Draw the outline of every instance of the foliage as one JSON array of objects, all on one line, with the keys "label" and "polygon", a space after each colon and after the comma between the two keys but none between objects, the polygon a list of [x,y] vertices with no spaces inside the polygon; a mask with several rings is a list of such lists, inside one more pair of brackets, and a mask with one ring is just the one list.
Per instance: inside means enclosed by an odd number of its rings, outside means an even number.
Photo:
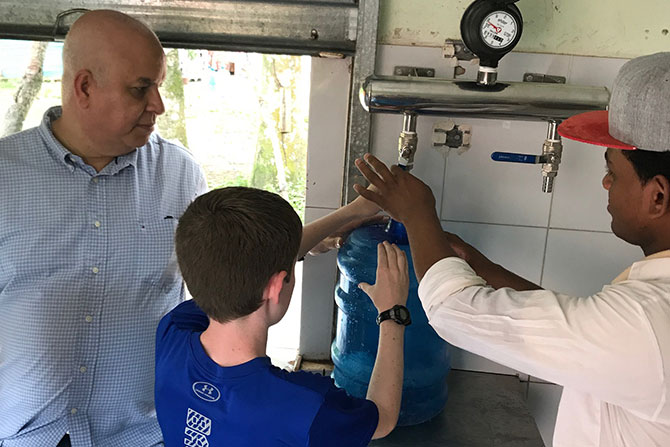
[{"label": "foliage", "polygon": [[[289,56],[263,55],[263,81],[259,87],[259,102],[264,110],[262,123],[258,133],[257,150],[251,180],[252,186],[273,191],[285,197],[302,217],[304,216],[306,172],[305,171],[307,144],[306,140],[307,130],[307,111],[298,96],[302,87],[300,81],[303,67],[301,58]],[[279,178],[282,172],[285,178]]]},{"label": "foliage", "polygon": [[167,71],[165,80],[162,87],[162,95],[165,108],[165,113],[157,118],[157,122],[161,136],[167,139],[179,141],[181,145],[188,147],[185,113],[184,88],[182,77],[182,72],[180,67],[179,54],[177,49],[171,49],[166,54]]}]

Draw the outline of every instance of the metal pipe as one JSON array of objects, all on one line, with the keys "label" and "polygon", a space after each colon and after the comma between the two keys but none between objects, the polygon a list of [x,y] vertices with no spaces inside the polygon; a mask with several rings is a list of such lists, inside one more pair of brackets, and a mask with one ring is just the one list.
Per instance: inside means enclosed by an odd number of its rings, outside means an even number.
[{"label": "metal pipe", "polygon": [[403,128],[400,134],[398,150],[398,165],[405,168],[408,171],[412,169],[418,141],[416,130],[417,118],[417,114],[413,111],[405,111],[403,114]]},{"label": "metal pipe", "polygon": [[575,114],[595,110],[606,110],[609,100],[609,91],[604,87],[594,87],[559,84],[521,82],[499,82],[492,86],[482,86],[473,81],[415,78],[372,75],[364,81],[359,92],[359,97],[364,108],[370,112],[401,113],[408,111],[428,115],[445,115],[524,120],[563,120]]},{"label": "metal pipe", "polygon": [[558,126],[558,122],[554,120],[549,120],[548,123],[547,137],[543,145],[542,156],[544,162],[542,165],[542,169],[543,183],[542,188],[543,192],[550,193],[553,191],[553,187],[554,181],[558,173],[559,165],[561,161],[562,153],[562,141],[560,136],[557,131]]}]

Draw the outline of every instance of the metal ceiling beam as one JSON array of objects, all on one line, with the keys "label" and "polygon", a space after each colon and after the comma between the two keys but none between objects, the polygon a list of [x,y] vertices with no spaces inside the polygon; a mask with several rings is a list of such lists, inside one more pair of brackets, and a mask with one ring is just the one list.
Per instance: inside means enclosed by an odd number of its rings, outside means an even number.
[{"label": "metal ceiling beam", "polygon": [[322,55],[329,53],[337,55],[350,55],[355,53],[358,21],[358,6],[355,0],[268,1],[144,0],[109,0],[105,1],[87,0],[72,1],[68,0],[0,0],[0,38],[40,40],[61,40],[80,13],[63,15],[66,11],[79,8],[90,9],[114,9],[124,12],[145,22],[154,30],[165,46],[174,47],[295,54]]}]

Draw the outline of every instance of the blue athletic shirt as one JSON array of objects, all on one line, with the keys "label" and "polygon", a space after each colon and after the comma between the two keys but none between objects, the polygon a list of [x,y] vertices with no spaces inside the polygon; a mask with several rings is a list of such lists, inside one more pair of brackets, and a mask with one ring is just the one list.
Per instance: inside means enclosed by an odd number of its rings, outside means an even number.
[{"label": "blue athletic shirt", "polygon": [[158,327],[156,340],[155,401],[158,419],[163,434],[166,447],[267,447],[278,446],[351,447],[368,445],[378,424],[378,409],[372,401],[351,397],[344,390],[337,388],[331,378],[306,372],[288,372],[273,366],[268,357],[260,357],[234,367],[221,367],[208,357],[200,342],[200,335],[209,325],[208,317],[190,300],[180,304],[162,319]]}]

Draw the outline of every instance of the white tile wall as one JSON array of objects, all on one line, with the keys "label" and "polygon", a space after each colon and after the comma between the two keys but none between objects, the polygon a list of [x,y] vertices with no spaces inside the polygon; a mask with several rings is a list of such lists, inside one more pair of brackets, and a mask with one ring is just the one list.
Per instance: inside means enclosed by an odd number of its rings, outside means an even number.
[{"label": "white tile wall", "polygon": [[[575,295],[586,296],[599,290],[632,262],[642,257],[642,251],[616,238],[610,231],[610,218],[606,211],[607,195],[600,182],[604,172],[604,149],[564,140],[564,154],[553,194],[541,193],[541,172],[538,166],[495,163],[490,160],[491,151],[503,151],[539,154],[546,134],[546,123],[536,122],[451,118],[458,124],[472,125],[472,148],[460,155],[453,152],[444,160],[431,146],[432,123],[445,118],[418,116],[419,144],[413,172],[433,189],[444,228],[456,233],[497,262],[544,287]],[[524,73],[531,72],[564,76],[573,84],[610,87],[617,71],[626,60],[539,54],[510,53],[500,62],[499,80],[521,81]],[[381,46],[378,53],[378,74],[392,74],[395,65],[411,65],[435,68],[438,77],[451,77],[452,69],[442,57],[440,48]],[[561,386],[533,381],[529,385],[528,403],[546,443],[550,447]],[[373,119],[372,152],[388,163],[394,163],[397,156],[397,141],[402,122],[399,116],[377,114]],[[513,374],[513,370],[457,349],[453,356],[453,367],[457,368]],[[476,68],[466,64],[465,80],[475,77]]]},{"label": "white tile wall", "polygon": [[346,119],[348,111],[349,73],[350,60],[312,58],[312,65],[308,139],[306,200],[307,206],[327,208],[336,208],[340,206],[342,183],[344,168],[344,154],[346,135]]},{"label": "white tile wall", "polygon": [[607,203],[607,192],[602,186],[602,179],[605,173],[604,148],[564,139],[563,144],[563,154],[556,182],[552,207],[550,225],[554,228],[566,228],[609,232],[611,219],[606,209]]},{"label": "white tile wall", "polygon": [[291,360],[292,362],[298,353],[299,345],[301,310],[302,306],[303,267],[302,263],[298,263],[295,270],[296,278],[294,289],[289,307],[284,317],[276,324],[270,327],[268,333],[267,354],[272,360],[273,364],[282,368],[286,368]]},{"label": "white tile wall", "polygon": [[472,125],[472,143],[470,149],[461,154],[453,152],[448,156],[446,176],[442,198],[441,218],[447,220],[467,221],[545,227],[548,222],[551,195],[541,192],[542,179],[540,170],[536,165],[494,162],[491,158],[491,153],[495,151],[531,153],[540,153],[546,134],[546,124],[541,122],[510,121],[474,119],[456,119],[458,123]]},{"label": "white tile wall", "polygon": [[[312,359],[319,359],[330,358],[330,343],[332,339],[332,326],[334,311],[334,293],[337,276],[336,257],[336,251],[316,256],[306,256],[303,266],[303,292],[302,299],[300,337],[300,351],[304,357]],[[311,208],[307,207],[306,212],[305,222],[308,223],[328,214],[333,209]]]},{"label": "white tile wall", "polygon": [[547,242],[545,266],[542,283],[543,287],[571,295],[584,296],[590,295],[601,290],[603,285],[609,283],[632,263],[644,256],[640,248],[629,244],[619,239],[611,233],[550,229]]},{"label": "white tile wall", "polygon": [[[312,67],[307,163],[307,180],[305,224],[324,216],[340,206],[341,197],[346,134],[346,120],[348,107],[350,59],[336,59],[312,58]],[[300,351],[307,359],[328,359],[332,332],[334,300],[334,288],[336,280],[336,253],[330,253],[316,257],[307,257],[303,264],[302,299],[300,326]]]},{"label": "white tile wall", "polygon": [[500,225],[447,221],[443,221],[442,225],[445,230],[456,234],[466,242],[474,246],[491,260],[504,266],[515,273],[537,284],[541,281],[541,277],[547,231],[547,228],[527,227],[508,225]]}]

